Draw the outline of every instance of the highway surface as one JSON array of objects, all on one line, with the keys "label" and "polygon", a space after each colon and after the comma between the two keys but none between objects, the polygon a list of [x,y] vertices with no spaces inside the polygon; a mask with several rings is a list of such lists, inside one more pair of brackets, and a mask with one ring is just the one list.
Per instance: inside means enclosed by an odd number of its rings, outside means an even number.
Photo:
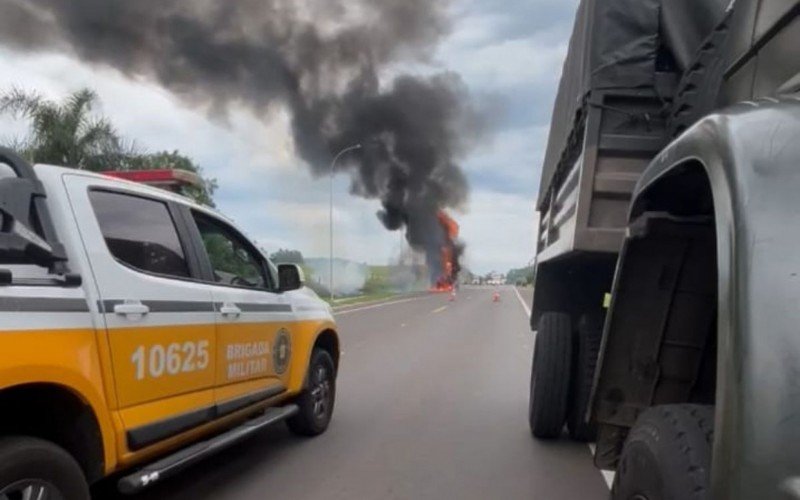
[{"label": "highway surface", "polygon": [[[296,439],[282,424],[226,451],[132,498],[136,500],[155,499],[432,499],[501,499],[582,500],[607,499],[609,490],[601,473],[593,468],[588,447],[565,440],[546,444],[532,439],[527,424],[528,386],[533,343],[524,306],[513,287],[502,287],[500,303],[492,303],[492,288],[464,288],[453,303],[444,295],[428,295],[376,305],[359,306],[337,313],[343,346],[334,419],[327,433],[314,439]],[[523,292],[525,302],[530,303],[530,292]]]}]

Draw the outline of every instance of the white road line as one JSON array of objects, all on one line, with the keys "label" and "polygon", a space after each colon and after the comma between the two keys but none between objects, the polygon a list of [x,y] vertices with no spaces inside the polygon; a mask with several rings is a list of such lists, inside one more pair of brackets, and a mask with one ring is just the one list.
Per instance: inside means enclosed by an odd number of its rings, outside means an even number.
[{"label": "white road line", "polygon": [[[608,487],[611,488],[614,478],[615,473],[612,471],[600,470],[601,473]],[[528,317],[532,316],[530,308],[524,300],[516,287],[513,288],[519,301]],[[593,457],[595,452],[595,447],[594,443],[589,443],[588,446]]]},{"label": "white road line", "polygon": [[421,296],[412,298],[376,304],[373,305],[340,311],[334,311],[334,315],[342,315],[361,311],[393,305],[409,302],[421,299],[428,296]]},{"label": "white road line", "polygon": [[448,306],[443,306],[434,310],[433,310],[431,314],[434,314],[442,312],[447,309]]},{"label": "white road line", "polygon": [[[612,486],[615,474],[613,471],[601,470],[603,476],[605,481],[610,489]],[[595,452],[595,443],[589,443],[588,446],[593,456]]]},{"label": "white road line", "polygon": [[519,292],[516,286],[513,288],[517,297],[519,301],[526,313],[529,318],[531,316],[531,312],[530,308],[525,301]]}]

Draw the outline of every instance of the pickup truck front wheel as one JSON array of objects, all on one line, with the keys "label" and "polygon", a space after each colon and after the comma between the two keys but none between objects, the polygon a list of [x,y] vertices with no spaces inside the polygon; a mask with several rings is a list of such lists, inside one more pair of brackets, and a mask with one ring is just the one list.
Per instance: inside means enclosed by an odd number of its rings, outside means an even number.
[{"label": "pickup truck front wheel", "polygon": [[299,410],[297,414],[287,420],[287,425],[292,432],[299,435],[312,437],[323,433],[327,428],[331,420],[335,399],[336,370],[333,360],[327,351],[320,349],[313,349],[308,371],[306,388],[296,400]]},{"label": "pickup truck front wheel", "polygon": [[48,441],[29,437],[0,437],[0,500],[25,499],[69,500],[89,500],[89,489],[80,466],[65,450]]}]

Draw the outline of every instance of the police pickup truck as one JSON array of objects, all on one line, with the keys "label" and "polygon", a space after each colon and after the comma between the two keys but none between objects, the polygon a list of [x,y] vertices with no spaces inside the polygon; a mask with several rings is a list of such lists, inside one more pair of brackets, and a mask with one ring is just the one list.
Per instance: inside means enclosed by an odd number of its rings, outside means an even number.
[{"label": "police pickup truck", "polygon": [[339,353],[337,329],[328,306],[303,285],[302,271],[294,265],[274,265],[226,217],[182,197],[159,189],[84,171],[41,165],[33,167],[9,150],[0,149],[0,448],[0,498],[34,498],[89,499],[89,485],[112,475],[121,492],[132,493],[268,426],[283,421],[298,435],[313,436],[326,431],[333,410]]}]

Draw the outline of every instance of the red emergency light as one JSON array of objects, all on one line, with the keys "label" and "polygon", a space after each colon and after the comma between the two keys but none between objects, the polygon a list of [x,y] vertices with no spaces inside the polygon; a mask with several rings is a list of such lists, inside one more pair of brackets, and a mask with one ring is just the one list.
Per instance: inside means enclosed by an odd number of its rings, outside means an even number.
[{"label": "red emergency light", "polygon": [[178,192],[182,186],[194,186],[202,189],[205,187],[202,179],[196,174],[189,171],[177,169],[154,169],[150,170],[107,171],[102,173],[108,176],[162,188]]}]

